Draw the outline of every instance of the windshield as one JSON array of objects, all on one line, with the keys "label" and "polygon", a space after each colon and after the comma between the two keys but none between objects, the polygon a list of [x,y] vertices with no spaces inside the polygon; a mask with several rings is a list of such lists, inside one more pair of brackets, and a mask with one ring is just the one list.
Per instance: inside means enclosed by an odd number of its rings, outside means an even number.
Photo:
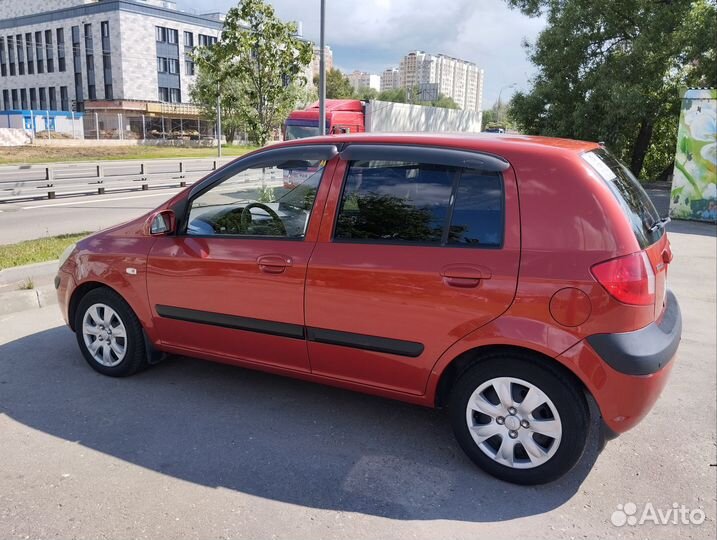
[{"label": "windshield", "polygon": [[641,248],[645,248],[660,239],[664,233],[661,219],[654,205],[640,183],[630,170],[604,148],[584,153],[582,158],[591,165],[606,183],[620,204],[625,214],[629,219],[636,237]]},{"label": "windshield", "polygon": [[287,124],[286,127],[285,139],[290,140],[316,136],[320,135],[318,125],[314,126],[296,125]]}]

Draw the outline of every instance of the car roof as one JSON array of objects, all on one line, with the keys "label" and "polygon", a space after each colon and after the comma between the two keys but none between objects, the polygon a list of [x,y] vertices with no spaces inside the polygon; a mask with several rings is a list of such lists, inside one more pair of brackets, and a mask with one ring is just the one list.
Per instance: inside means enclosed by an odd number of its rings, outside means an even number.
[{"label": "car roof", "polygon": [[352,143],[433,145],[496,153],[529,153],[533,154],[546,153],[581,153],[599,147],[599,143],[569,139],[513,134],[481,133],[453,133],[449,132],[433,133],[414,132],[396,133],[376,132],[372,133],[340,134],[311,137],[282,142],[277,145],[314,144],[348,144]]}]

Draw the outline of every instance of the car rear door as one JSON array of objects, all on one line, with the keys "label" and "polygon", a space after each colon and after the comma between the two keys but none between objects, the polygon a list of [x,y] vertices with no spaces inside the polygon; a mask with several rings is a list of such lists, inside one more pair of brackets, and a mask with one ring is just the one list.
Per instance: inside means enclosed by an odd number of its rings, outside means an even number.
[{"label": "car rear door", "polygon": [[499,316],[511,305],[516,290],[520,251],[520,232],[516,180],[511,166],[500,158],[465,151],[412,146],[353,144],[343,150],[332,181],[317,243],[309,263],[306,285],[306,320],[309,356],[314,374],[416,395],[423,394],[432,365],[451,344]]},{"label": "car rear door", "polygon": [[337,151],[334,145],[307,145],[268,150],[234,163],[193,189],[186,204],[186,218],[180,219],[179,232],[171,236],[158,237],[148,257],[148,292],[157,332],[164,348],[176,352],[232,361],[254,362],[297,371],[309,372],[304,325],[304,287],[307,264],[316,240],[321,216]]}]

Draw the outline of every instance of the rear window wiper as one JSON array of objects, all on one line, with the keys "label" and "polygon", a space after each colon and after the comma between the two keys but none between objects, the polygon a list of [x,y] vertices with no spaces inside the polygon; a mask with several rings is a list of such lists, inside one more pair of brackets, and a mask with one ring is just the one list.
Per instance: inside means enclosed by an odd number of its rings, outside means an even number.
[{"label": "rear window wiper", "polygon": [[655,222],[655,223],[647,229],[651,232],[653,232],[660,228],[664,228],[671,220],[671,218],[669,217],[664,217]]}]

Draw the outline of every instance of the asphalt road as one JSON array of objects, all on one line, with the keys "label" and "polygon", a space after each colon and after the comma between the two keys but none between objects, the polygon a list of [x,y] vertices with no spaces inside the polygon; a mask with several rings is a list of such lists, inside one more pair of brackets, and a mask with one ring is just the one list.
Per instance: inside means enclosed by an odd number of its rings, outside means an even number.
[{"label": "asphalt road", "polygon": [[[0,245],[13,243],[48,236],[86,231],[95,232],[138,217],[157,207],[180,191],[180,188],[152,188],[147,191],[139,190],[109,193],[102,195],[64,197],[51,200],[31,200],[9,203],[0,203]],[[249,187],[254,180],[259,181],[258,169],[237,177]],[[266,182],[279,182],[281,178],[272,177],[268,172]],[[152,167],[157,168],[156,163],[163,160],[153,160]],[[197,179],[196,173],[190,180]]]},{"label": "asphalt road", "polygon": [[138,217],[158,206],[180,190],[168,188],[144,192],[140,191],[93,196],[84,196],[50,200],[28,201],[18,203],[0,204],[0,245],[49,236],[87,231],[94,232]]},{"label": "asphalt road", "polygon": [[[496,481],[473,466],[454,442],[445,413],[257,372],[185,358],[170,360],[129,379],[112,379],[96,374],[83,361],[72,334],[62,325],[56,306],[0,318],[0,538],[311,538],[595,538],[715,538],[716,501],[716,396],[715,228],[703,224],[673,223],[671,236],[676,257],[668,280],[683,306],[684,335],[670,382],[651,414],[639,426],[611,443],[599,454],[594,440],[580,465],[563,480],[544,487],[520,487]],[[700,525],[611,525],[611,517],[620,504],[635,503],[640,514],[647,503],[665,512],[675,504],[704,511],[708,519]]]}]

